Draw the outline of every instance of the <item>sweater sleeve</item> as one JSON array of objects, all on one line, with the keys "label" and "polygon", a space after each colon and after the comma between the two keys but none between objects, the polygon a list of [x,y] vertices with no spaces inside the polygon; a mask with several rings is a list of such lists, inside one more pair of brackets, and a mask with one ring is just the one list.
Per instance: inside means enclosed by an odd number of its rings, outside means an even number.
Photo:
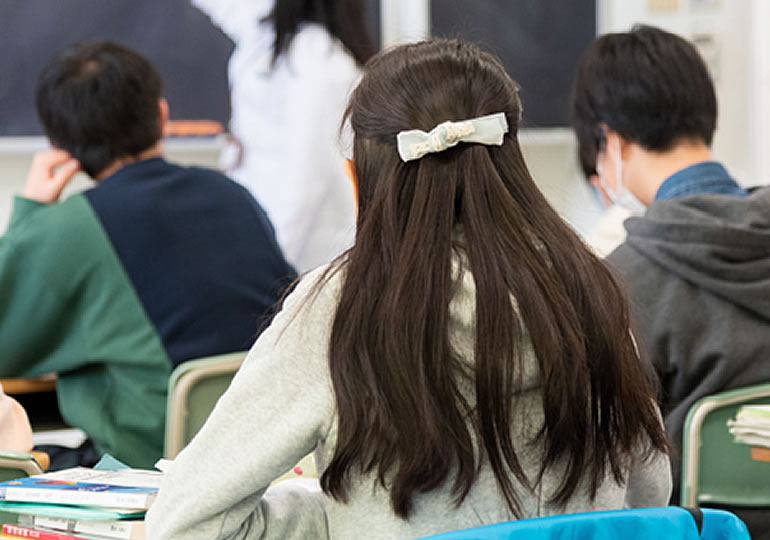
[{"label": "sweater sleeve", "polygon": [[0,449],[24,452],[29,452],[33,446],[33,440],[31,427],[25,409],[15,400],[4,393],[1,385],[0,388]]},{"label": "sweater sleeve", "polygon": [[210,17],[213,23],[232,39],[236,43],[248,35],[256,33],[261,20],[270,14],[274,4],[274,0],[192,0],[192,4]]},{"label": "sweater sleeve", "polygon": [[[272,216],[281,245],[287,257],[300,271],[317,266],[331,257],[313,254],[310,261],[305,259],[319,246],[308,245],[308,238],[312,236],[322,208],[332,204],[339,206],[338,212],[346,214],[352,230],[355,219],[355,203],[350,190],[348,204],[341,204],[331,184],[341,183],[347,191],[349,185],[344,172],[344,163],[339,136],[339,127],[348,97],[358,79],[356,69],[348,53],[323,29],[314,25],[306,28],[295,36],[286,60],[292,77],[286,79],[284,90],[286,94],[282,116],[284,125],[289,132],[291,148],[302,149],[303,159],[287,159],[281,166],[285,180],[280,191],[280,212],[273,211]],[[329,72],[334,73],[334,77],[328,77]]]},{"label": "sweater sleeve", "polygon": [[66,237],[66,213],[70,211],[61,204],[47,205],[19,197],[14,201],[12,217],[6,234],[0,240],[0,352],[0,376],[36,376],[47,372],[65,370],[70,367],[57,361],[54,352],[69,348],[70,357],[79,358],[79,340],[71,338],[78,334],[74,331],[76,308],[69,303],[65,292],[75,279],[67,272],[68,264],[61,254],[66,251],[68,260],[84,260],[86,256],[83,238],[76,240]]},{"label": "sweater sleeve", "polygon": [[641,508],[651,506],[668,506],[668,502],[671,497],[671,465],[666,454],[655,452],[647,460],[638,462],[631,470],[628,479],[625,504],[627,508]]},{"label": "sweater sleeve", "polygon": [[14,230],[16,226],[23,222],[27,216],[31,215],[37,210],[47,207],[44,203],[23,197],[17,195],[14,200],[11,218],[9,223],[8,230]]},{"label": "sweater sleeve", "polygon": [[335,278],[324,284],[317,296],[312,294],[316,279],[309,275],[286,300],[284,308],[257,341],[228,389],[197,436],[179,455],[167,473],[158,497],[147,516],[148,539],[221,539],[324,538],[328,535],[320,493],[276,486],[266,493],[268,486],[326,439],[336,413],[328,370],[327,350],[331,324],[336,308]]},{"label": "sweater sleeve", "polygon": [[641,507],[654,507],[667,506],[671,497],[672,489],[672,476],[670,462],[667,455],[656,451],[647,460],[639,461],[631,469],[628,481],[625,502],[626,507],[632,508]]},{"label": "sweater sleeve", "polygon": [[[625,501],[625,506],[630,508],[667,506],[672,495],[672,476],[670,460],[668,454],[654,450],[645,458],[640,454],[636,456],[629,472]],[[663,420],[658,411],[659,418],[662,426]]]}]

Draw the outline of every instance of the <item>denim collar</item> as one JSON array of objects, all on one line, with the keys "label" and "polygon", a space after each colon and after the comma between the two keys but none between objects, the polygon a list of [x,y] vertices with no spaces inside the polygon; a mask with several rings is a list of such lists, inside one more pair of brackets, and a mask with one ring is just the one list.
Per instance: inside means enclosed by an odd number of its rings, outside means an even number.
[{"label": "denim collar", "polygon": [[680,170],[669,177],[661,184],[655,196],[655,200],[665,200],[684,196],[708,193],[741,196],[745,196],[749,193],[740,187],[730,176],[726,169],[719,162],[705,161],[690,166]]}]

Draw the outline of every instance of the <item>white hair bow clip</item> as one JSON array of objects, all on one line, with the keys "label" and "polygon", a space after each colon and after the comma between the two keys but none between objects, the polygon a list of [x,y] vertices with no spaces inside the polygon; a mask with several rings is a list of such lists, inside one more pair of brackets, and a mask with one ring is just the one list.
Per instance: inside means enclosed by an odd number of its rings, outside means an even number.
[{"label": "white hair bow clip", "polygon": [[405,162],[418,159],[429,153],[441,152],[461,142],[500,146],[503,142],[504,134],[508,132],[508,124],[504,113],[494,114],[467,120],[455,122],[451,121],[444,122],[432,129],[429,133],[419,130],[401,131],[397,136],[397,144],[400,157]]}]

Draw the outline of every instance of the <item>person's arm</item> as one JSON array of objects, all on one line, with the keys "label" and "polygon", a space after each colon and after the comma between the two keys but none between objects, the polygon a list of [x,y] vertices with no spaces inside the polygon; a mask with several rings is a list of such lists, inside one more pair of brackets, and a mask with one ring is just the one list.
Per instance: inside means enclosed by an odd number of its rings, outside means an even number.
[{"label": "person's arm", "polygon": [[72,179],[79,168],[79,163],[65,151],[54,148],[49,150],[36,153],[29,169],[23,195],[27,199],[46,204],[51,204],[58,201],[64,188]]},{"label": "person's arm", "polygon": [[9,450],[23,452],[29,452],[33,446],[32,430],[26,413],[23,407],[15,400],[4,393],[1,385],[0,387],[0,450]]},{"label": "person's arm", "polygon": [[249,34],[256,34],[260,23],[272,10],[275,0],[192,0],[192,4],[211,18],[212,22],[237,43]]},{"label": "person's arm", "polygon": [[[644,460],[641,453],[644,448],[640,448],[631,465],[628,478],[625,502],[625,506],[631,508],[644,507],[667,506],[672,493],[673,486],[670,459],[666,453],[654,450]],[[663,419],[656,404],[655,406],[661,426],[663,426]]]},{"label": "person's arm", "polygon": [[632,467],[629,474],[625,502],[626,507],[632,508],[641,507],[652,507],[667,506],[671,497],[672,489],[672,475],[670,461],[666,454],[656,451],[651,454],[647,460],[638,460]]},{"label": "person's arm", "polygon": [[336,292],[332,283],[325,285],[317,297],[307,297],[315,279],[309,275],[286,300],[284,308],[259,338],[230,386],[199,433],[180,454],[166,474],[158,497],[147,516],[147,539],[219,539],[324,538],[327,534],[321,494],[277,487],[264,494],[270,484],[326,439],[335,414],[333,395],[328,372],[327,352],[330,327],[336,308]]},{"label": "person's arm", "polygon": [[[307,238],[311,236],[322,207],[331,204],[336,206],[338,212],[347,214],[352,236],[355,220],[355,203],[350,185],[345,173],[339,133],[340,124],[345,107],[358,75],[352,66],[339,57],[344,52],[332,46],[326,33],[317,27],[311,27],[296,36],[288,62],[292,76],[285,88],[286,95],[283,128],[288,149],[282,164],[284,182],[279,197],[282,202],[280,214],[272,215],[280,243],[287,257],[301,272],[308,269],[301,257],[307,249]],[[337,181],[348,194],[346,207],[341,207],[341,198],[337,195],[339,188],[328,184]],[[329,70],[338,71],[332,78],[327,74]],[[296,155],[301,155],[301,159],[292,158]],[[340,250],[349,246],[339,245]]]},{"label": "person's arm", "polygon": [[62,245],[62,213],[52,216],[50,204],[55,202],[78,168],[77,163],[61,150],[51,150],[35,155],[24,190],[25,197],[16,197],[8,229],[0,241],[0,364],[0,376],[35,376],[54,371],[61,365],[56,364],[53,353],[67,340],[68,331],[74,323],[72,307],[62,295],[61,284],[72,282],[75,278],[67,274],[60,253],[65,252],[78,259],[81,248],[76,239],[66,238],[71,244]]}]

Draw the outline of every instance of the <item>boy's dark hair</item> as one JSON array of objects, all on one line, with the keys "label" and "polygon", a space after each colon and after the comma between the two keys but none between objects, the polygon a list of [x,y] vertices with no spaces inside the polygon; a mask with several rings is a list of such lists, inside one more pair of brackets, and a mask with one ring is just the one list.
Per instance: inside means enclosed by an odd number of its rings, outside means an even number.
[{"label": "boy's dark hair", "polygon": [[135,52],[117,44],[105,41],[94,41],[75,44],[54,56],[43,69],[39,77],[36,90],[36,107],[41,124],[52,145],[65,150],[78,160],[82,169],[94,178],[118,158],[137,155],[154,145],[162,137],[158,103],[162,95],[162,82],[159,74],[147,59]]},{"label": "boy's dark hair", "polygon": [[654,27],[637,25],[629,32],[604,35],[591,42],[579,65],[572,91],[571,122],[577,137],[581,165],[587,176],[595,173],[596,154],[603,149],[605,138],[601,125],[605,124],[625,138],[651,151],[666,151],[679,141],[685,139],[701,141],[710,146],[716,126],[717,106],[715,91],[707,67],[694,46],[681,37]]},{"label": "boy's dark hair", "polygon": [[367,30],[363,1],[357,0],[276,0],[274,7],[267,19],[273,24],[275,31],[275,39],[273,47],[273,63],[282,54],[286,53],[293,38],[303,23],[317,23],[324,27],[326,31],[341,42],[359,64],[363,64],[377,51]]}]

